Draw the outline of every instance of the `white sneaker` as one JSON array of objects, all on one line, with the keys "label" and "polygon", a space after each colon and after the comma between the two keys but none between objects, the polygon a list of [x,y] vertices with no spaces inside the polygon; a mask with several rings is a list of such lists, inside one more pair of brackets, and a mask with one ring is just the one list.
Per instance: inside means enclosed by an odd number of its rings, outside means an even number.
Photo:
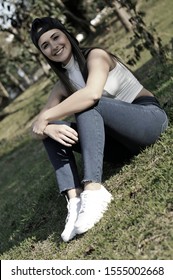
[{"label": "white sneaker", "polygon": [[64,242],[67,242],[73,238],[76,234],[75,228],[74,226],[78,216],[81,205],[81,201],[80,197],[74,197],[76,198],[71,198],[68,202],[67,206],[68,212],[66,220],[66,224],[64,230],[61,235],[61,239],[62,238]]},{"label": "white sneaker", "polygon": [[75,224],[75,230],[77,234],[81,234],[87,231],[95,225],[102,217],[104,213],[107,209],[108,208],[108,204],[111,202],[112,196],[102,185],[100,190],[86,190],[81,193],[81,207],[77,220]]}]

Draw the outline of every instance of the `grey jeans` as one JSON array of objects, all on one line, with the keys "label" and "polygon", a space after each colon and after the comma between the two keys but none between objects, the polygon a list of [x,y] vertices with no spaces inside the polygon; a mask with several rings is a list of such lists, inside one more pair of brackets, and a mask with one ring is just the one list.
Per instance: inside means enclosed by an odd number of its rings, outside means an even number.
[{"label": "grey jeans", "polygon": [[[119,162],[138,154],[141,150],[157,141],[163,131],[164,132],[168,125],[168,121],[167,116],[163,109],[158,106],[151,101],[145,104],[145,100],[136,104],[124,102],[119,100],[102,97],[96,105],[86,110],[75,115],[75,122],[56,121],[57,125],[64,123],[72,127],[78,132],[79,142],[71,147],[67,147],[48,137],[43,140],[46,149],[50,160],[55,170],[60,193],[70,189],[79,187],[82,185],[80,184],[88,181],[95,182],[102,182],[102,173],[103,161]],[[75,159],[74,151],[81,153],[83,162],[83,179],[81,183],[79,176],[77,166]]]}]

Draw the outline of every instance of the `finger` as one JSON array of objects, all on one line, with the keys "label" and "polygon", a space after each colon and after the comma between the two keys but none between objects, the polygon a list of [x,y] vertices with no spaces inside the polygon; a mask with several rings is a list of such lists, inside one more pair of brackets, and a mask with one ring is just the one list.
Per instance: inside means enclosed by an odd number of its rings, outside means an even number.
[{"label": "finger", "polygon": [[34,127],[32,131],[34,131],[32,132],[38,135],[43,135],[43,132],[35,128]]},{"label": "finger", "polygon": [[64,133],[61,134],[75,141],[76,143],[78,140],[78,136],[77,136],[72,133],[71,134],[71,130],[70,132],[66,130]]},{"label": "finger", "polygon": [[66,130],[71,133],[77,137],[78,137],[78,133],[76,132],[77,131],[72,128],[68,126],[66,126]]},{"label": "finger", "polygon": [[61,139],[67,143],[71,144],[75,144],[76,142],[76,141],[70,138],[65,135],[63,135],[62,134]]},{"label": "finger", "polygon": [[[73,146],[71,145],[75,143],[76,142],[72,143],[67,142],[69,141],[66,142],[66,141],[68,138],[67,137],[65,138],[66,137],[62,134],[60,138],[59,136],[55,134],[49,133],[49,131],[46,131],[45,134],[54,140],[65,146],[69,147]],[[63,138],[64,136],[64,140]]]},{"label": "finger", "polygon": [[[68,143],[61,139],[58,139],[57,141],[61,144],[67,147],[71,147],[73,145],[69,143]],[[53,139],[55,140],[57,139]]]}]

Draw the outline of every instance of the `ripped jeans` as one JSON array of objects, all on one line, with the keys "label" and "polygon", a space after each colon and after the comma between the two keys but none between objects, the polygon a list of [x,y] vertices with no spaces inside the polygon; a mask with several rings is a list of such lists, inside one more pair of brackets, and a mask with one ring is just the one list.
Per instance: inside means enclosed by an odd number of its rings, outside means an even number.
[{"label": "ripped jeans", "polygon": [[[82,112],[76,114],[75,117],[76,122],[56,121],[57,125],[63,123],[71,127],[77,131],[79,140],[77,144],[72,145],[72,147],[67,147],[54,140],[49,137],[43,140],[47,152],[50,160],[55,170],[60,193],[73,188],[77,188],[82,185],[80,184],[88,181],[101,183],[102,179],[102,173],[103,161],[115,162],[119,162],[138,154],[141,150],[157,141],[168,125],[168,121],[167,116],[163,109],[152,102],[153,97],[149,98],[152,101],[145,104],[145,97],[140,99],[137,103],[129,103],[106,97],[102,97],[96,105]],[[83,178],[82,182],[79,177],[77,165],[75,159],[74,151],[81,153],[83,162]]]}]

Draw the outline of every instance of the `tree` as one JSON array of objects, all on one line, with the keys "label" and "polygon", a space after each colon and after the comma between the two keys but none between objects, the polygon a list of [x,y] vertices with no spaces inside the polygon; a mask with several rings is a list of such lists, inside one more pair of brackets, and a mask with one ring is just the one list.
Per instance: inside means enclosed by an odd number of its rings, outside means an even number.
[{"label": "tree", "polygon": [[[54,7],[54,3],[46,1],[47,0],[41,1],[33,1],[19,0],[11,2],[12,1],[3,0],[2,3],[4,6],[8,4],[8,10],[12,9],[12,7],[16,7],[10,15],[1,14],[1,18],[4,24],[1,24],[1,31],[11,34],[14,36],[13,44],[17,45],[20,50],[16,56],[16,60],[22,61],[27,56],[26,52],[30,54],[30,60],[39,64],[39,67],[42,67],[44,72],[48,75],[48,72],[42,57],[36,50],[35,48],[31,46],[31,40],[29,34],[32,20],[36,17],[40,17],[44,14],[49,16],[53,16],[54,11],[58,11]],[[10,21],[10,24],[5,24]],[[53,5],[53,10],[52,8]]]},{"label": "tree", "polygon": [[131,16],[122,5],[121,2],[122,1],[115,1],[117,0],[112,1],[108,0],[105,0],[106,4],[114,9],[117,16],[123,26],[127,32],[133,31],[132,30],[133,27],[130,21]]},{"label": "tree", "polygon": [[7,88],[6,90],[5,79],[6,63],[5,58],[5,54],[1,47],[0,49],[0,59],[1,63],[0,80],[0,105],[4,104],[4,102],[6,103],[7,99],[8,101],[10,97]]},{"label": "tree", "polygon": [[141,52],[145,49],[146,49],[150,52],[151,56],[157,58],[163,64],[166,60],[166,55],[164,46],[163,46],[161,38],[159,37],[155,28],[148,27],[144,21],[144,19],[145,13],[141,11],[137,11],[136,4],[137,6],[137,1],[135,0],[131,0],[127,1],[123,0],[115,0],[118,2],[130,12],[131,16],[129,20],[131,23],[133,27],[132,29],[133,33],[133,37],[131,39],[134,49],[134,56],[127,61],[128,64],[133,65],[139,60],[141,56]]},{"label": "tree", "polygon": [[1,83],[0,88],[1,104],[2,103],[4,98],[9,100],[7,101],[10,101],[11,97],[11,92],[16,88],[18,93],[21,92],[22,92],[26,89],[25,88],[23,84],[20,80],[18,76],[16,76],[17,71],[19,70],[15,62],[13,59],[8,57],[5,52],[1,47],[0,49],[0,56],[1,66],[0,79]]},{"label": "tree", "polygon": [[62,4],[60,4],[63,9],[63,12],[66,16],[66,22],[69,23],[79,31],[83,31],[87,34],[91,32],[95,32],[95,30],[93,26],[91,25],[90,21],[87,17],[87,14],[86,5],[83,5],[83,1],[81,0],[76,0],[72,1],[68,0],[63,0],[58,2]]},{"label": "tree", "polygon": [[[131,32],[133,36],[130,43],[134,46],[134,55],[128,59],[128,64],[135,64],[138,59],[140,59],[140,54],[143,49],[146,48],[150,51],[151,55],[158,56],[163,59],[165,54],[163,46],[160,38],[154,30],[149,30],[143,19],[144,13],[136,9],[137,0],[116,0],[112,1],[108,0],[98,0],[94,1],[90,0],[76,0],[72,1],[68,0],[16,0],[2,0],[2,6],[6,5],[6,9],[10,12],[6,15],[3,11],[0,15],[0,19],[3,21],[0,24],[0,30],[6,34],[12,34],[14,37],[12,44],[13,44],[13,51],[9,54],[10,60],[5,70],[6,76],[10,82],[16,86],[18,80],[18,87],[21,91],[32,82],[32,76],[36,68],[42,67],[43,71],[48,75],[49,75],[47,64],[42,56],[31,43],[30,34],[31,21],[36,17],[49,16],[59,18],[75,35],[79,32],[84,31],[87,35],[92,33],[92,26],[89,22],[99,10],[103,9],[106,5],[111,6],[121,21],[126,30]],[[17,75],[22,69],[23,76],[22,83]],[[7,88],[5,78],[2,82],[5,88]]]},{"label": "tree", "polygon": [[3,98],[5,98],[9,99],[9,95],[8,92],[1,81],[0,82],[0,105],[2,102]]}]

